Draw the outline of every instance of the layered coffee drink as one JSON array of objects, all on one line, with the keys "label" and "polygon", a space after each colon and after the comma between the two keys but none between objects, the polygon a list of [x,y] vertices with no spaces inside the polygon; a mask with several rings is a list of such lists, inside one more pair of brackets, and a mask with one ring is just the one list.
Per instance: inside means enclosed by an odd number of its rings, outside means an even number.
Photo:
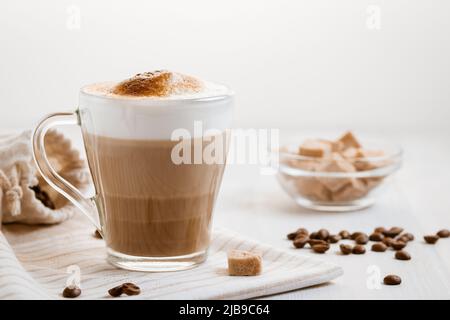
[{"label": "layered coffee drink", "polygon": [[[140,74],[121,82],[110,82],[91,85],[83,88],[81,103],[90,103],[90,108],[79,107],[87,156],[97,194],[95,198],[100,217],[104,239],[111,254],[121,257],[125,255],[136,258],[143,257],[155,259],[185,257],[200,255],[203,259],[209,244],[212,214],[224,170],[227,147],[227,129],[230,119],[228,93],[225,87],[169,71],[158,71]],[[205,155],[206,150],[210,153],[212,145],[219,148],[212,153],[219,156],[213,161],[194,159],[194,155]],[[194,122],[202,124],[202,132],[198,132]],[[176,130],[187,134],[177,136]]]}]

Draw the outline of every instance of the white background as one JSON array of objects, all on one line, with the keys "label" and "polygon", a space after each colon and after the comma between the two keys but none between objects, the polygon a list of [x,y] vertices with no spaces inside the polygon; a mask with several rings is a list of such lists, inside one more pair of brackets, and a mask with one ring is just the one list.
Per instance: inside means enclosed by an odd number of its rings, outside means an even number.
[{"label": "white background", "polygon": [[[0,125],[2,129],[31,127],[46,113],[76,108],[78,87],[91,82],[125,78],[138,72],[161,68],[172,69],[227,84],[237,92],[235,127],[270,127],[296,130],[353,129],[380,132],[446,130],[450,119],[450,2],[446,0],[371,0],[329,0],[281,1],[269,0],[114,1],[17,0],[0,2]],[[380,29],[371,29],[367,25],[372,4],[380,9]]]}]

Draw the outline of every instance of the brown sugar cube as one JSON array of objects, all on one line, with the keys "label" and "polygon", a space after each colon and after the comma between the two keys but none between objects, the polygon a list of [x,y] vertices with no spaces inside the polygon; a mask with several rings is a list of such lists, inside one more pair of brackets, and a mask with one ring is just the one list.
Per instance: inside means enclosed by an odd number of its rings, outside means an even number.
[{"label": "brown sugar cube", "polygon": [[230,276],[252,276],[259,275],[262,270],[262,259],[260,255],[246,251],[238,250],[232,250],[228,252],[228,270]]},{"label": "brown sugar cube", "polygon": [[372,178],[365,178],[361,179],[365,184],[368,192],[374,189],[381,184],[384,178],[385,177],[374,177]]},{"label": "brown sugar cube", "polygon": [[361,148],[361,145],[353,134],[352,132],[348,131],[337,140],[338,141],[342,143],[344,148],[345,149],[353,147],[354,148]]},{"label": "brown sugar cube", "polygon": [[360,179],[351,178],[351,183],[350,183],[341,189],[337,191],[332,193],[332,199],[335,201],[350,201],[362,198],[363,197],[368,193],[368,190],[364,182]]},{"label": "brown sugar cube", "polygon": [[299,150],[299,154],[303,156],[314,157],[323,157],[331,153],[331,146],[323,141],[311,139],[307,139],[300,147]]},{"label": "brown sugar cube", "polygon": [[307,198],[311,200],[322,201],[327,201],[331,200],[331,192],[320,182],[314,177],[296,177],[294,184],[296,189],[298,193]]},{"label": "brown sugar cube", "polygon": [[[356,171],[352,164],[337,153],[333,153],[331,159],[327,159],[317,166],[317,171],[326,172],[354,172]],[[318,179],[326,188],[332,192],[336,192],[342,188],[353,181],[349,178],[344,178],[324,177],[320,177],[316,179]]]},{"label": "brown sugar cube", "polygon": [[[388,163],[384,160],[376,160],[375,158],[383,157],[386,154],[381,150],[375,150],[359,149],[357,153],[359,154],[356,158],[362,158],[361,160],[357,159],[355,159],[354,163],[353,163],[355,167],[358,171],[365,171],[374,169],[382,167],[388,165]],[[369,160],[365,160],[363,159],[368,159],[369,157]],[[370,159],[370,158],[374,158],[375,159]]]},{"label": "brown sugar cube", "polygon": [[342,142],[340,141],[334,141],[323,139],[321,139],[317,140],[329,146],[330,150],[333,152],[341,152],[344,148],[344,146]]}]

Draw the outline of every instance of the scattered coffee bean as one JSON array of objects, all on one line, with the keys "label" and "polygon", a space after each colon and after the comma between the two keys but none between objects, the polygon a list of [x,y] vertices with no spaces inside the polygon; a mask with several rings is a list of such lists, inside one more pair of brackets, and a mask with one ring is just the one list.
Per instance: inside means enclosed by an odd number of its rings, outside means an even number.
[{"label": "scattered coffee bean", "polygon": [[342,239],[350,239],[350,235],[351,236],[349,232],[345,230],[343,230],[339,232],[339,236],[340,235]]},{"label": "scattered coffee bean", "polygon": [[139,287],[133,283],[124,283],[122,286],[123,293],[124,293],[129,296],[135,295],[139,295],[141,291]]},{"label": "scattered coffee bean", "polygon": [[405,233],[401,235],[400,238],[408,240],[405,242],[413,241],[415,238],[413,234],[411,233]]},{"label": "scattered coffee bean", "polygon": [[353,249],[351,245],[347,244],[340,244],[340,249],[342,253],[342,254],[347,255],[351,253],[352,253],[352,249]]},{"label": "scattered coffee bean", "polygon": [[379,232],[375,232],[373,233],[369,236],[369,240],[372,241],[378,242],[383,240],[383,234]]},{"label": "scattered coffee bean", "polygon": [[378,227],[374,229],[374,232],[377,233],[382,233],[382,234],[387,230],[383,227]]},{"label": "scattered coffee bean", "polygon": [[318,238],[322,240],[327,240],[329,236],[329,231],[325,229],[320,229],[318,232]]},{"label": "scattered coffee bean", "polygon": [[424,236],[424,241],[425,239],[426,243],[430,244],[434,244],[438,241],[439,237],[438,235],[427,235],[429,236]]},{"label": "scattered coffee bean", "polygon": [[382,244],[383,242],[386,246],[390,247],[393,241],[394,242],[395,240],[389,237],[384,237],[382,241]]},{"label": "scattered coffee bean", "polygon": [[307,236],[303,236],[301,237],[297,237],[293,242],[294,247],[297,248],[302,248],[308,243],[309,239]]},{"label": "scattered coffee bean", "polygon": [[400,234],[402,231],[403,233],[403,228],[397,227],[393,227],[388,230],[385,230],[383,233],[383,235],[389,237],[394,238]]},{"label": "scattered coffee bean", "polygon": [[328,245],[328,243],[326,241],[317,239],[310,239],[309,238],[308,243],[311,247],[315,245]]},{"label": "scattered coffee bean", "polygon": [[319,239],[319,237],[318,232],[312,232],[310,235],[310,239]]},{"label": "scattered coffee bean", "polygon": [[72,285],[67,287],[63,290],[62,296],[66,298],[74,298],[78,297],[81,293],[81,289],[78,286]]},{"label": "scattered coffee bean", "polygon": [[305,228],[300,228],[296,231],[297,235],[309,235],[309,231]]},{"label": "scattered coffee bean", "polygon": [[401,278],[399,276],[395,275],[389,275],[384,278],[384,284],[387,285],[399,285],[401,282]]},{"label": "scattered coffee bean", "polygon": [[387,246],[384,243],[380,242],[378,243],[376,243],[372,245],[371,250],[375,252],[385,252],[387,250]]},{"label": "scattered coffee bean", "polygon": [[390,246],[395,250],[401,250],[406,247],[406,242],[400,241],[396,241],[394,240],[391,244]]},{"label": "scattered coffee bean", "polygon": [[351,234],[351,239],[354,240],[359,236],[365,234],[362,232],[355,232]]},{"label": "scattered coffee bean", "polygon": [[95,237],[99,239],[102,239],[102,236],[99,230],[97,230],[99,229],[95,230],[94,234],[94,238]]},{"label": "scattered coffee bean", "polygon": [[108,290],[108,293],[113,297],[119,297],[123,292],[123,286],[121,285],[114,287]]},{"label": "scattered coffee bean", "polygon": [[438,230],[437,235],[441,238],[446,238],[450,237],[450,231],[447,229],[443,229],[439,231]]},{"label": "scattered coffee bean", "polygon": [[325,253],[328,249],[329,251],[330,246],[327,244],[317,244],[312,246],[313,251],[317,253]]},{"label": "scattered coffee bean", "polygon": [[337,235],[330,235],[328,238],[328,240],[329,242],[334,244],[335,243],[339,242],[341,240],[341,236]]},{"label": "scattered coffee bean", "polygon": [[296,238],[297,234],[296,232],[292,232],[292,233],[287,234],[287,239],[290,240],[294,240]]},{"label": "scattered coffee bean", "polygon": [[368,236],[366,234],[363,234],[359,235],[359,236],[355,238],[355,242],[358,244],[367,244],[367,243],[369,240]]},{"label": "scattered coffee bean", "polygon": [[352,252],[354,254],[364,254],[366,251],[364,246],[358,244],[353,247]]},{"label": "scattered coffee bean", "polygon": [[410,254],[405,251],[401,250],[395,253],[395,258],[399,260],[410,260],[411,258]]}]

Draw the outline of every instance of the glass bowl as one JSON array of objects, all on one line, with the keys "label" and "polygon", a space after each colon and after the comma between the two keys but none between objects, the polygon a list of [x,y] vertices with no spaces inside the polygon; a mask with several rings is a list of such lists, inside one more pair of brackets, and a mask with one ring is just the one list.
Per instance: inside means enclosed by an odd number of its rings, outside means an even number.
[{"label": "glass bowl", "polygon": [[[400,168],[402,160],[402,149],[395,145],[383,142],[363,141],[364,150],[382,150],[382,155],[376,154],[364,157],[360,155],[352,157],[328,159],[297,155],[298,146],[291,145],[280,148],[278,152],[272,153],[272,165],[277,171],[277,179],[282,187],[300,206],[315,210],[340,212],[357,210],[368,207],[375,203],[375,195],[379,193],[389,177]],[[355,170],[347,171],[349,161]]]}]

